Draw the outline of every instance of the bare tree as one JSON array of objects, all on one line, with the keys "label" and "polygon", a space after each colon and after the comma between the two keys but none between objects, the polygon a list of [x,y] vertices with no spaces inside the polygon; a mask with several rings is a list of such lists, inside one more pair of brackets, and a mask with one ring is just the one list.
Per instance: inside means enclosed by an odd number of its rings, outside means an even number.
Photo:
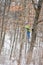
[{"label": "bare tree", "polygon": [[10,57],[10,59],[11,59],[13,52],[13,48],[15,52],[14,45],[14,44],[16,36],[16,31],[17,25],[15,23],[14,30],[14,37],[13,41],[12,46]]},{"label": "bare tree", "polygon": [[[3,16],[2,20],[2,24],[1,35],[1,47],[0,52],[1,54],[1,50],[4,44],[5,35],[6,31],[5,32],[7,23],[8,19],[5,23],[5,16],[6,4],[7,1],[5,0],[4,7]],[[8,17],[9,7],[10,9],[11,0],[10,1],[8,8],[7,15]],[[4,28],[5,25],[5,30]],[[3,33],[4,31],[4,35]]]},{"label": "bare tree", "polygon": [[3,29],[4,19],[5,15],[6,5],[6,0],[5,0],[4,7],[3,13],[2,24],[1,36],[2,38]]},{"label": "bare tree", "polygon": [[20,52],[19,56],[18,65],[20,65],[22,53],[22,50],[24,42],[23,43],[24,39],[24,34],[25,36],[24,31],[24,29],[22,28],[21,34],[22,32],[22,37],[20,45]]},{"label": "bare tree", "polygon": [[35,16],[33,25],[32,32],[32,37],[30,46],[30,50],[27,57],[28,57],[27,62],[27,63],[31,63],[30,62],[32,58],[33,49],[35,44],[37,31],[37,25],[40,13],[42,4],[43,2],[43,0],[39,0],[36,8],[34,1],[35,0],[32,0],[33,6],[35,10]]},{"label": "bare tree", "polygon": [[[4,7],[3,13],[2,24],[1,36],[2,38],[3,28],[4,24],[5,14],[6,6],[7,8],[6,3],[8,1],[5,0]],[[9,12],[10,4],[11,4],[11,0],[10,0],[8,8],[8,12],[7,13]]]}]

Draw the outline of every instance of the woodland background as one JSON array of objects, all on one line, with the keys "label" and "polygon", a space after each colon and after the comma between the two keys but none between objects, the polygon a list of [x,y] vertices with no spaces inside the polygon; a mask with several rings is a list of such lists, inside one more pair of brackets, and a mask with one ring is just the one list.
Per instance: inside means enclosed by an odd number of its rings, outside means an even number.
[{"label": "woodland background", "polygon": [[[43,0],[0,0],[0,65],[43,65]],[[25,22],[28,21],[31,27],[30,30],[31,28],[31,33],[30,42],[28,42],[27,36],[26,32],[27,32],[25,28]]]}]

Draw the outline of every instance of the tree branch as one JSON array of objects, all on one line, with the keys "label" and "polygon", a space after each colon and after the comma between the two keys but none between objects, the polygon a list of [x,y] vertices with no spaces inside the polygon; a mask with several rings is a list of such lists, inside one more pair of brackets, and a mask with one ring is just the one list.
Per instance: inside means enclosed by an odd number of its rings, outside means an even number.
[{"label": "tree branch", "polygon": [[37,9],[33,0],[32,1],[32,3],[36,12]]},{"label": "tree branch", "polygon": [[39,21],[38,20],[37,25],[42,22],[43,22],[43,19]]}]

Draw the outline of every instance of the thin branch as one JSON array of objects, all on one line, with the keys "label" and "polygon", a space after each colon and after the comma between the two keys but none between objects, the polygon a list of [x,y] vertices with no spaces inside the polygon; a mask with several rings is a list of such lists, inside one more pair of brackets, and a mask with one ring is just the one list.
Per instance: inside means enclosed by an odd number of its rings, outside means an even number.
[{"label": "thin branch", "polygon": [[33,0],[32,1],[32,3],[36,12],[37,9]]},{"label": "thin branch", "polygon": [[39,21],[38,20],[37,25],[42,22],[43,22],[43,19]]}]

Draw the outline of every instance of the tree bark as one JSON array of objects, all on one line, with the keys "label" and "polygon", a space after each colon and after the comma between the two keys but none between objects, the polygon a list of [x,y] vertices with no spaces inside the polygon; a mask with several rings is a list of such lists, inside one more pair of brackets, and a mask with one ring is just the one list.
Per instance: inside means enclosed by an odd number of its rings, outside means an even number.
[{"label": "tree bark", "polygon": [[[37,31],[37,24],[39,17],[41,9],[42,4],[42,0],[39,0],[37,8],[35,15],[35,17],[33,25],[32,33],[32,37],[30,47],[30,48],[27,58],[28,56],[27,63],[28,64],[31,62],[33,50],[35,44]],[[29,61],[28,62],[28,60],[29,60]]]}]

